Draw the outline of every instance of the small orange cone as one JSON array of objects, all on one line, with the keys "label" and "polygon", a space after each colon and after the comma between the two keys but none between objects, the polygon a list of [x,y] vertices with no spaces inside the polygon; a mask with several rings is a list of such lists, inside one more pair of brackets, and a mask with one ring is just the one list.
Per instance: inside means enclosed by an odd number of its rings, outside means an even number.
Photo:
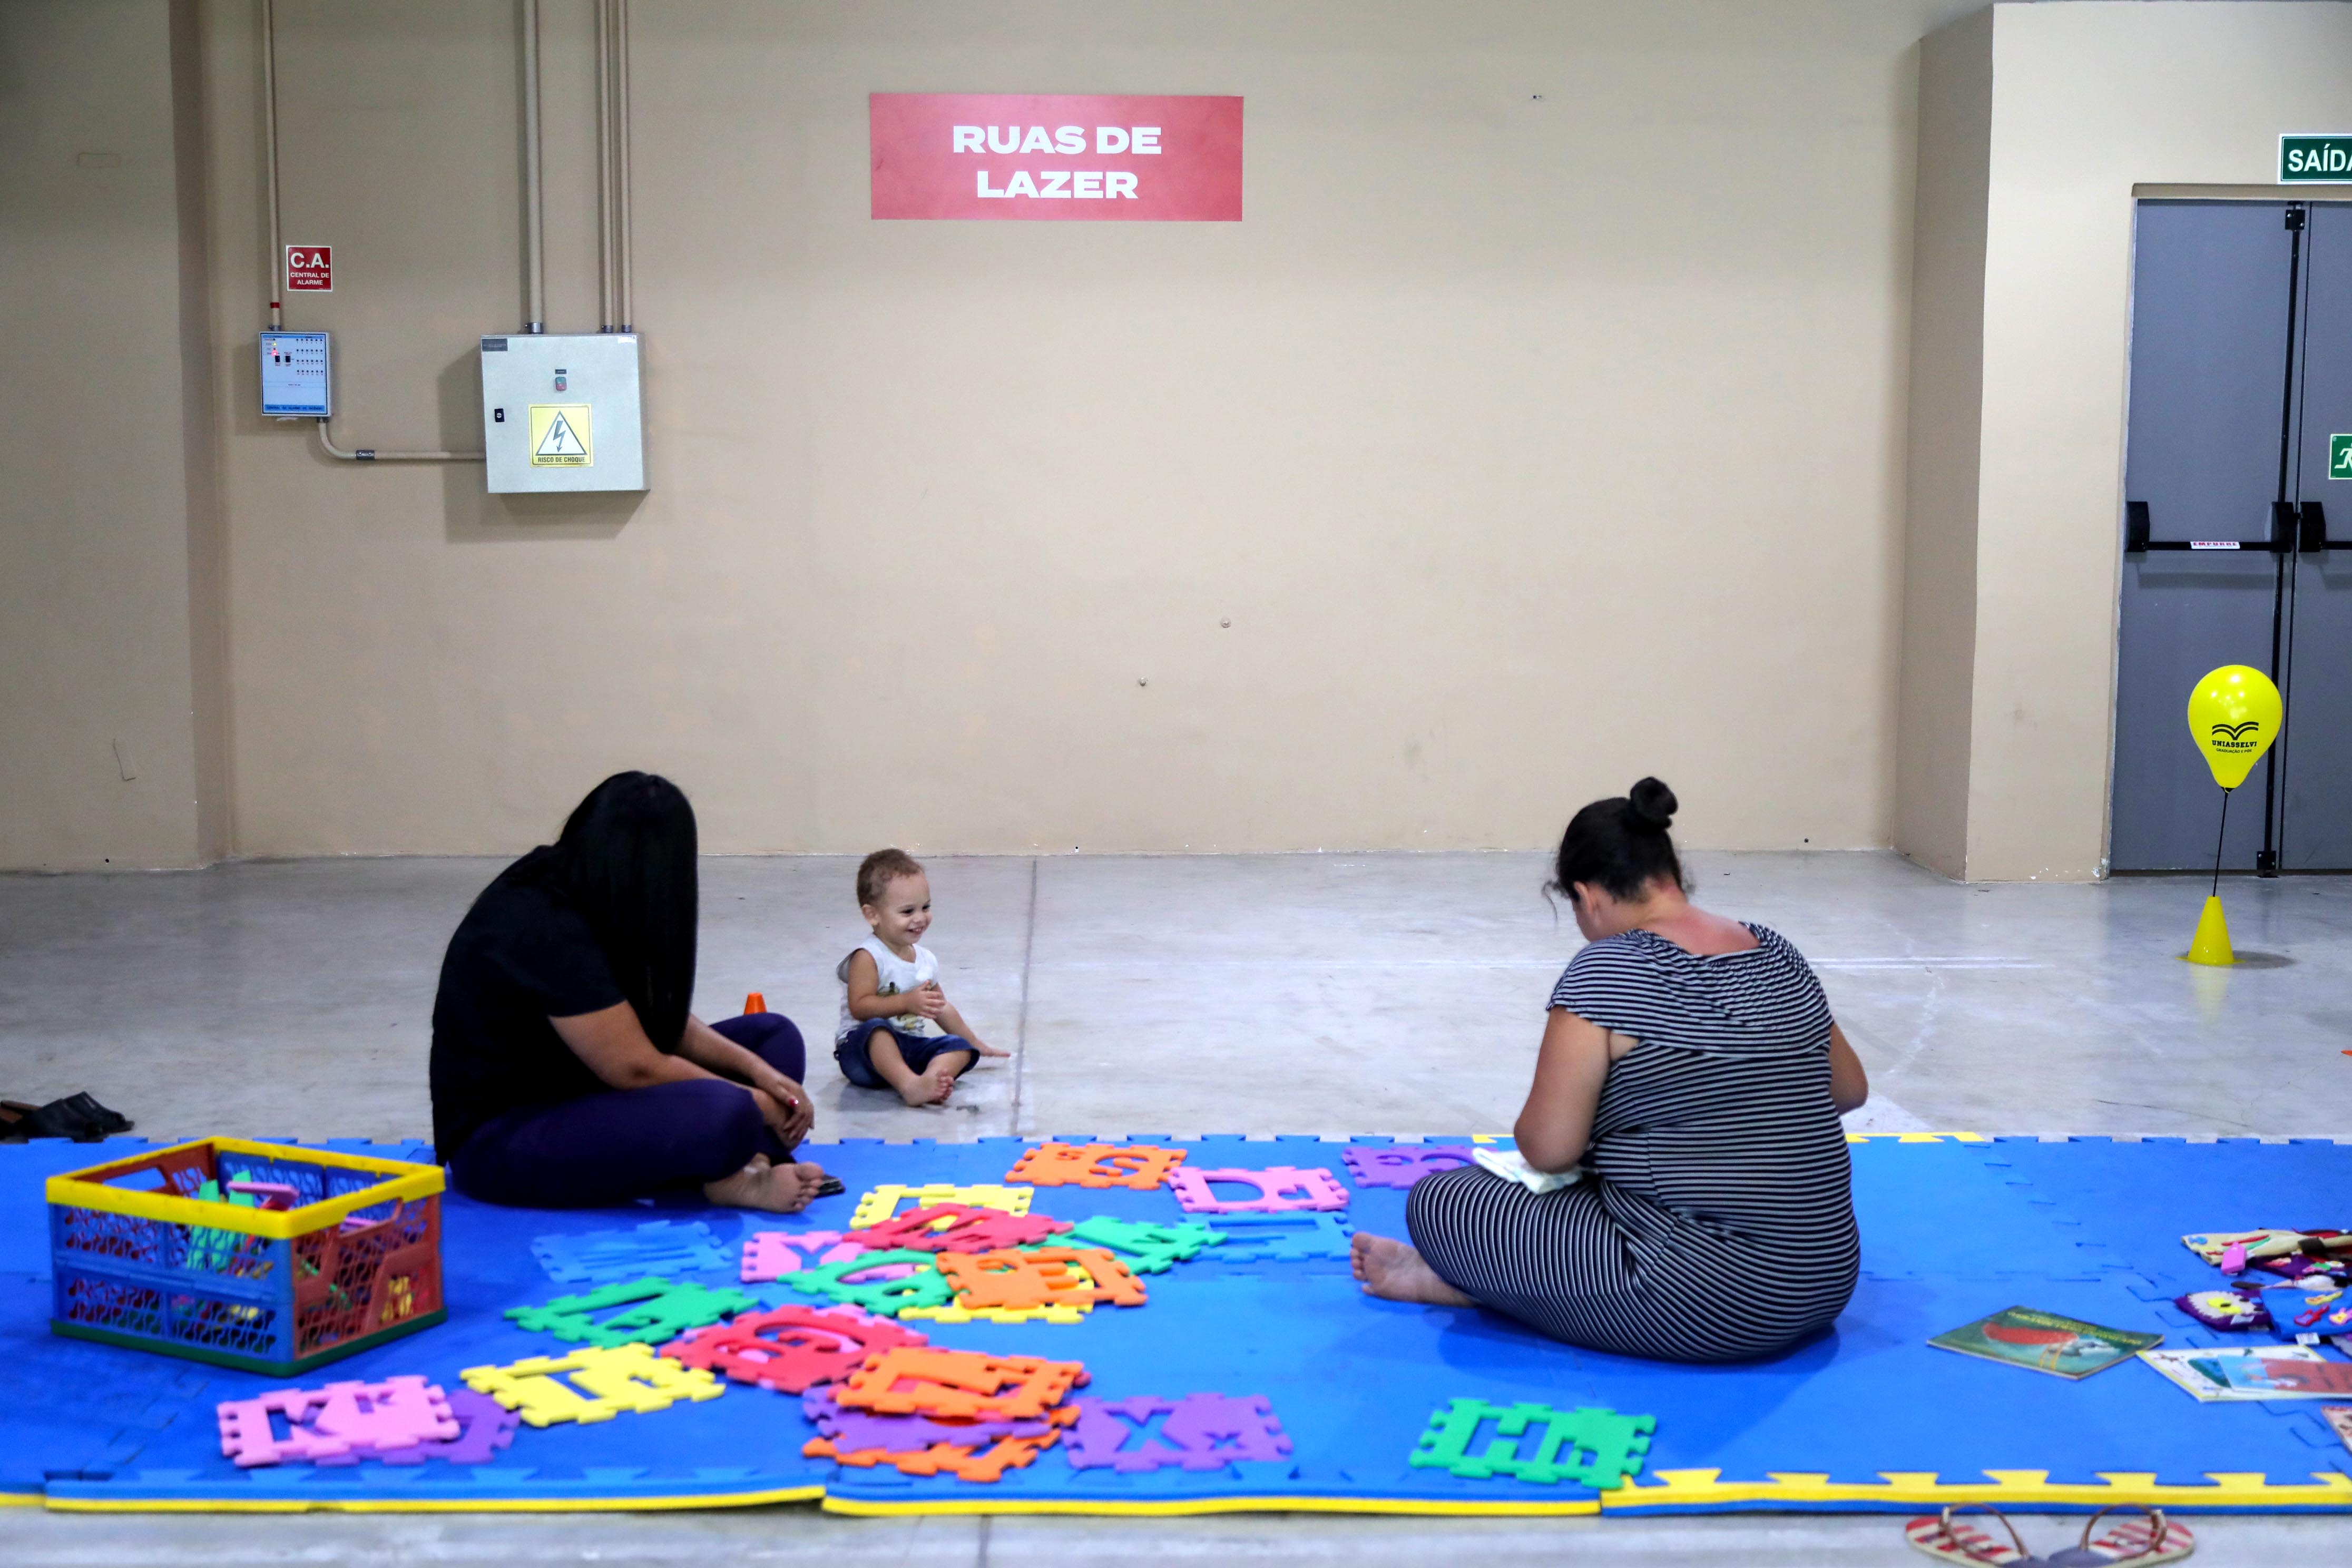
[{"label": "small orange cone", "polygon": [[2184,956],[2189,963],[2226,967],[2235,963],[2221,900],[2217,897],[2209,897],[2202,910],[2190,948]]},{"label": "small orange cone", "polygon": [[762,993],[756,990],[748,994],[742,1008],[743,1015],[763,1014],[769,1011]]}]

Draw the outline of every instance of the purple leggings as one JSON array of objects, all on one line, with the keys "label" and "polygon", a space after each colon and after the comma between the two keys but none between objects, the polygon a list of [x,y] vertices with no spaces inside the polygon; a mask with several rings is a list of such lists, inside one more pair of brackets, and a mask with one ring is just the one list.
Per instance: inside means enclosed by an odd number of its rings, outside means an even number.
[{"label": "purple leggings", "polygon": [[[791,1157],[744,1089],[719,1079],[697,1079],[590,1094],[570,1101],[513,1110],[481,1125],[448,1162],[457,1188],[479,1201],[511,1206],[547,1208],[600,1207],[698,1186],[738,1172],[758,1152],[782,1163]],[[798,1083],[805,1068],[804,1043],[795,1025],[780,1014],[755,1014],[719,1021],[711,1027]]]}]

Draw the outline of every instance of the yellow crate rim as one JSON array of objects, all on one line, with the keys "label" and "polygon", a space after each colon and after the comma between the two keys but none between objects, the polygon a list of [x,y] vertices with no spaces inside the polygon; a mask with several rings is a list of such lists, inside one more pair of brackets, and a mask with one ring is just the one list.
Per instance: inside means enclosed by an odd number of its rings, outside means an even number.
[{"label": "yellow crate rim", "polygon": [[[417,1199],[445,1191],[444,1173],[438,1166],[224,1137],[194,1140],[47,1179],[44,1194],[49,1205],[85,1208],[287,1241],[334,1226],[352,1213],[398,1199]],[[105,1184],[107,1178],[163,1155],[210,1146],[213,1150],[380,1173],[385,1179],[351,1194],[282,1211],[268,1211],[157,1193],[128,1191]]]}]

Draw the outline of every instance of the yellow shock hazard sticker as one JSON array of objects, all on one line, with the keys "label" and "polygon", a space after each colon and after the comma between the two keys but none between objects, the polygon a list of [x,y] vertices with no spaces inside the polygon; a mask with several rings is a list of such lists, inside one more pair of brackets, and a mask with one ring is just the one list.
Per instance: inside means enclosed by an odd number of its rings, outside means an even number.
[{"label": "yellow shock hazard sticker", "polygon": [[530,410],[530,465],[537,467],[583,468],[593,466],[593,435],[591,405],[584,404],[531,405]]}]

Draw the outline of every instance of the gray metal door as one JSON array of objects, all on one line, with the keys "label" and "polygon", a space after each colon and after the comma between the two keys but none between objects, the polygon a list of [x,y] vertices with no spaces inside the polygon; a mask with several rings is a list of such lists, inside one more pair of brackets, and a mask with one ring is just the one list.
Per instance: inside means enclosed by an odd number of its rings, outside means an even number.
[{"label": "gray metal door", "polygon": [[[2238,662],[2270,671],[2281,569],[2267,547],[2279,486],[2294,249],[2284,203],[2142,202],[2137,207],[2126,483],[2128,511],[2158,542],[2250,542],[2253,548],[2127,552],[2122,574],[2109,863],[2115,870],[2193,870],[2212,866],[2221,797],[2187,727],[2185,708],[2195,679],[2217,666]],[[2263,843],[2267,761],[2237,792],[2230,811],[2223,867],[2252,870]]]},{"label": "gray metal door", "polygon": [[2310,209],[2304,262],[2308,286],[2300,339],[2295,500],[2300,505],[2299,545],[2287,609],[2287,728],[2282,740],[2280,851],[2283,869],[2352,870],[2352,467],[2330,437],[2352,435],[2352,206],[2322,204]]}]

